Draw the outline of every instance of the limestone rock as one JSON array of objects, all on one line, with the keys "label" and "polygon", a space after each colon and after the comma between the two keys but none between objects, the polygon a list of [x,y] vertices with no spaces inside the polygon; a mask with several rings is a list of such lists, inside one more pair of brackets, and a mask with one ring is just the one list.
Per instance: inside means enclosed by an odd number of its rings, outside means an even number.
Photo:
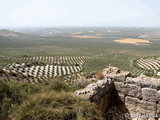
[{"label": "limestone rock", "polygon": [[142,100],[141,103],[140,107],[141,105],[141,113],[144,114],[144,113],[148,115],[152,115],[156,114],[157,106],[157,104],[153,102],[146,101]]},{"label": "limestone rock", "polygon": [[117,91],[124,94],[125,96],[127,93],[128,89],[125,84],[124,84],[121,82],[114,82],[116,87]]},{"label": "limestone rock", "polygon": [[129,112],[133,114],[140,113],[140,109],[141,101],[137,98],[127,96],[126,98],[125,96],[125,104],[129,111]]},{"label": "limestone rock", "polygon": [[158,92],[158,96],[159,100],[158,100],[160,104],[160,89]]},{"label": "limestone rock", "polygon": [[103,73],[104,75],[109,74],[116,74],[120,73],[120,72],[119,68],[115,67],[108,66],[110,67],[103,69]]},{"label": "limestone rock", "polygon": [[157,106],[157,115],[158,113],[160,117],[160,102]]},{"label": "limestone rock", "polygon": [[131,97],[141,98],[142,97],[142,93],[141,88],[142,87],[134,85],[130,84],[124,84],[120,82],[115,82],[115,84],[117,91],[124,94],[124,95],[133,96]]},{"label": "limestone rock", "polygon": [[140,76],[136,78],[128,77],[126,79],[126,83],[129,84],[133,84],[143,87],[153,88],[156,89],[160,89],[160,79],[150,77],[143,75]]},{"label": "limestone rock", "polygon": [[118,93],[119,96],[123,103],[124,101],[125,103],[125,95],[121,93]]},{"label": "limestone rock", "polygon": [[138,98],[141,98],[142,97],[142,93],[141,88],[140,86],[132,85],[133,84],[128,84],[127,87],[128,87],[128,91],[127,95],[130,96]]},{"label": "limestone rock", "polygon": [[[136,78],[128,77],[125,76],[129,74],[122,74],[122,73],[118,68],[112,67],[103,70],[104,79],[100,80],[95,83],[90,84],[85,88],[81,90],[77,90],[75,93],[78,95],[86,95],[86,98],[90,100],[92,102],[96,103],[100,109],[103,108],[103,116],[108,119],[108,114],[112,113],[110,117],[110,118],[114,119],[114,117],[112,116],[121,115],[124,117],[125,113],[130,114],[129,118],[133,114],[132,119],[137,120],[157,120],[158,116],[156,119],[155,117],[159,115],[160,117],[160,79],[148,77],[149,76],[142,75]],[[136,117],[137,114],[140,117]],[[123,105],[123,110],[121,109],[122,107]],[[151,115],[147,117],[146,118],[147,115]],[[115,108],[117,109],[112,109]]]},{"label": "limestone rock", "polygon": [[155,102],[156,103],[159,99],[158,93],[156,89],[146,88],[142,88],[142,94],[143,100],[148,101]]},{"label": "limestone rock", "polygon": [[103,69],[102,75],[103,73],[104,78],[114,78],[116,82],[117,81],[120,82],[124,82],[125,84],[125,78],[130,75],[130,72],[125,71],[121,71],[119,68],[115,67],[108,66],[110,67]]},{"label": "limestone rock", "polygon": [[[99,94],[104,91],[100,91],[107,86],[108,82],[108,80],[99,80],[95,83],[92,83],[87,86],[86,88],[79,90],[75,91],[74,93],[78,95],[79,95],[83,94],[87,96],[85,97],[88,98],[96,94]],[[98,98],[98,95],[97,96]]]}]

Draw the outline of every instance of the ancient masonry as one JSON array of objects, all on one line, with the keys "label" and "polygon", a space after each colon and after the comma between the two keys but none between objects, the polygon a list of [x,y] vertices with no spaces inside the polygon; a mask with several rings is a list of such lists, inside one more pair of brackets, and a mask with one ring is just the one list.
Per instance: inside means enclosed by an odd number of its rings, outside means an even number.
[{"label": "ancient masonry", "polygon": [[75,91],[76,94],[85,96],[90,101],[95,103],[100,106],[106,120],[110,120],[109,116],[113,118],[112,119],[117,117],[117,119],[128,120],[132,119],[133,120],[159,120],[160,118],[160,79],[153,78],[142,75],[136,78],[128,77],[129,76],[129,72],[120,71],[118,68],[114,67],[110,67],[103,70],[104,79],[103,80],[99,80],[95,83],[90,84],[85,88],[84,89]]}]

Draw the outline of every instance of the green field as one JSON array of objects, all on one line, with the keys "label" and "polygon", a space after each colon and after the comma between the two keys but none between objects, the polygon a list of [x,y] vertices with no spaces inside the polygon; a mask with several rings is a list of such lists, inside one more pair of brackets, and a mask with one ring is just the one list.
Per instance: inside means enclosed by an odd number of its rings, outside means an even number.
[{"label": "green field", "polygon": [[[28,28],[14,29],[16,32],[4,30],[0,30],[0,64],[1,68],[9,72],[7,73],[22,75],[28,81],[30,77],[35,79],[34,82],[43,81],[46,79],[50,79],[56,76],[60,76],[67,80],[73,81],[77,79],[81,76],[87,77],[95,73],[100,72],[109,65],[118,67],[122,70],[129,71],[131,72],[133,76],[137,76],[141,74],[148,74],[149,71],[151,76],[155,75],[160,68],[159,62],[157,60],[156,68],[150,67],[150,69],[143,67],[136,63],[140,63],[139,59],[146,58],[159,57],[160,51],[160,43],[159,34],[160,29],[154,28],[93,28],[95,27],[89,28],[84,28]],[[112,41],[119,39],[126,39],[124,38],[147,39],[152,43],[145,45],[122,44]],[[79,38],[75,36],[90,36],[87,38]],[[94,38],[94,36],[100,36],[100,38]],[[21,65],[24,63],[26,65]]]}]

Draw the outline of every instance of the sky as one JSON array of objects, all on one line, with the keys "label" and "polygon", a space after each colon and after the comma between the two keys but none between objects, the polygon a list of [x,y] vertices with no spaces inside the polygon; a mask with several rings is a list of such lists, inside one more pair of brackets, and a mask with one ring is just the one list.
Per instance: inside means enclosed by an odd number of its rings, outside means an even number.
[{"label": "sky", "polygon": [[60,27],[67,26],[121,26],[128,27],[126,26],[147,27],[160,27],[160,0],[0,0],[0,27],[19,27],[42,26],[62,26]]}]

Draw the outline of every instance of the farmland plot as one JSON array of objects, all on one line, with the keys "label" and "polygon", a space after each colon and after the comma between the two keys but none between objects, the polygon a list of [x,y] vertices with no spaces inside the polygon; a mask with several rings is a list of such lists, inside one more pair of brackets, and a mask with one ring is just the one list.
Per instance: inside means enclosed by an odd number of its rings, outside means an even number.
[{"label": "farmland plot", "polygon": [[155,75],[160,69],[160,57],[152,57],[150,58],[142,58],[137,60],[136,62],[138,66],[144,70],[149,71],[153,71]]},{"label": "farmland plot", "polygon": [[[79,57],[71,56],[54,56],[56,57],[51,56],[47,56],[31,57],[22,57],[16,58],[14,57],[0,56],[0,58],[4,60],[4,59],[8,60],[11,64],[9,64],[3,67],[2,70],[6,73],[8,73],[20,75],[26,78],[34,78],[42,81],[45,79],[50,79],[57,76],[61,77],[62,76],[75,74],[80,73],[83,67],[83,65],[86,59],[90,58],[89,57],[83,56]],[[35,82],[37,81],[33,81],[31,82]],[[14,63],[11,63],[12,62]]]}]

